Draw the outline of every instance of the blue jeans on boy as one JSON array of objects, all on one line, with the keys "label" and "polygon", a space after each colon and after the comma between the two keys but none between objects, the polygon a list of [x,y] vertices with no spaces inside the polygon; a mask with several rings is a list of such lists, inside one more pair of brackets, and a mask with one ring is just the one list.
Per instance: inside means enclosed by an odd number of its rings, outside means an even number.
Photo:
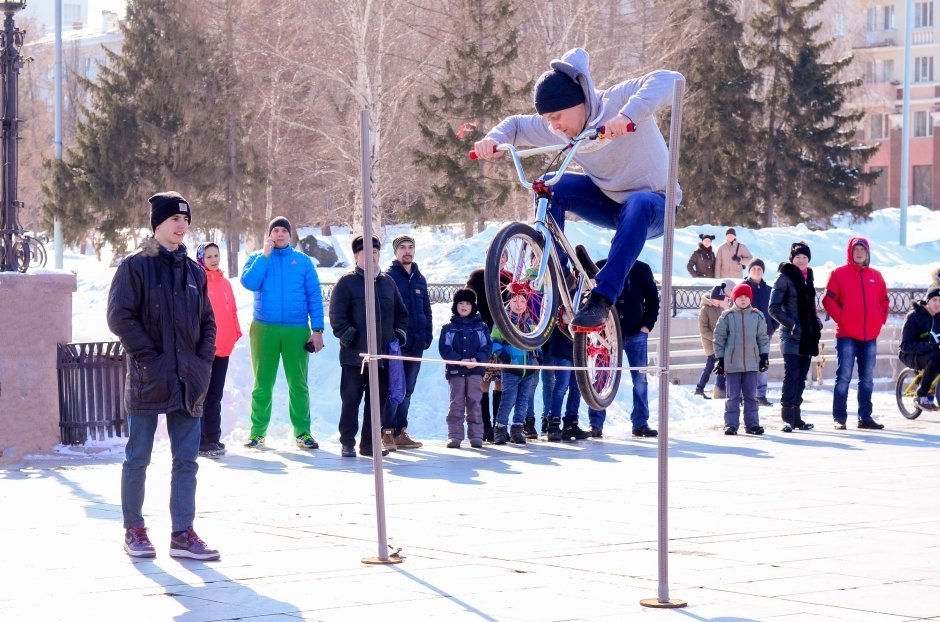
[{"label": "blue jeans on boy", "polygon": [[[555,385],[555,372],[552,370],[541,370],[541,380],[543,405],[541,418],[543,423],[547,420],[550,415],[552,398]],[[546,367],[555,365],[554,358],[550,356],[546,356],[545,363]],[[530,410],[534,410],[534,407],[530,407]]]},{"label": "blue jeans on boy", "polygon": [[509,425],[509,415],[511,410],[513,414],[513,419],[512,423],[522,425],[527,414],[533,385],[536,377],[535,373],[528,373],[524,376],[508,373],[502,373],[502,395],[498,411],[496,415],[496,423],[505,426]]},{"label": "blue jeans on boy", "polygon": [[[550,213],[560,228],[564,228],[565,212],[570,211],[594,225],[615,230],[608,256],[609,260],[597,275],[595,291],[610,301],[615,301],[622,290],[627,274],[637,259],[647,240],[660,237],[664,230],[665,195],[647,191],[632,192],[622,205],[602,192],[587,175],[580,173],[565,173],[560,181],[552,187],[553,193]],[[567,258],[561,248],[556,244],[563,267],[567,265]]]},{"label": "blue jeans on boy", "polygon": [[858,390],[857,394],[858,408],[858,421],[871,420],[873,407],[871,398],[873,390],[873,374],[876,362],[877,348],[877,339],[865,341],[850,338],[836,337],[837,363],[836,379],[833,394],[833,417],[836,422],[845,423],[847,418],[847,398],[855,362],[858,361]]},{"label": "blue jeans on boy", "polygon": [[[195,513],[196,474],[198,470],[197,458],[201,434],[201,419],[179,412],[166,415],[166,423],[169,436],[172,457],[170,503],[172,531],[178,532],[193,526]],[[145,492],[146,470],[150,463],[158,416],[128,414],[129,435],[125,450],[125,459],[122,470],[121,491],[123,522],[125,528],[144,526],[145,522],[142,513]]]},{"label": "blue jeans on boy", "polygon": [[[550,416],[577,419],[580,405],[580,392],[573,370],[555,370],[554,390],[551,396]],[[573,360],[555,357],[552,364],[556,366],[573,367]],[[565,403],[565,410],[562,415],[562,407]],[[567,392],[567,403],[564,402]]]},{"label": "blue jeans on boy", "polygon": [[[649,414],[648,395],[648,381],[646,372],[631,370],[633,406],[631,412],[631,422],[634,429],[648,425]],[[623,346],[629,367],[644,367],[648,365],[648,333],[641,332],[623,339]],[[602,428],[606,419],[606,411],[589,408],[588,412],[591,428]]]}]

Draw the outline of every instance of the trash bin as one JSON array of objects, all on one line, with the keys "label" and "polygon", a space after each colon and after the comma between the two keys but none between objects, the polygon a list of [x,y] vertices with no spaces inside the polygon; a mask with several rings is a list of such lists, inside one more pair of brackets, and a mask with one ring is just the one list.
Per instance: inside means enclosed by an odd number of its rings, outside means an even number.
[{"label": "trash bin", "polygon": [[57,344],[57,366],[61,439],[63,444],[80,444],[89,439],[96,440],[127,436],[127,419],[123,403],[123,395],[126,371],[125,352],[119,341],[106,342]]}]

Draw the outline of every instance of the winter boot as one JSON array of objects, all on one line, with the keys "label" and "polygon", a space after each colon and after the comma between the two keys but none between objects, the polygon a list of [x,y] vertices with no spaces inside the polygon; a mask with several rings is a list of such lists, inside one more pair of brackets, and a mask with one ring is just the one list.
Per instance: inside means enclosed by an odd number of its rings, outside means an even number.
[{"label": "winter boot", "polygon": [[502,445],[506,444],[509,439],[508,431],[505,425],[495,424],[493,430],[494,444],[498,445]]},{"label": "winter boot", "polygon": [[515,444],[526,444],[526,436],[523,430],[523,424],[512,424],[510,427],[510,433],[509,442]]},{"label": "winter boot", "polygon": [[694,395],[702,398],[706,400],[708,400],[713,399],[708,395],[706,394],[703,388],[699,388],[697,387],[694,392]]},{"label": "winter boot", "polygon": [[551,442],[559,442],[562,440],[561,421],[560,417],[551,416],[548,421],[547,440]]},{"label": "winter boot", "polygon": [[423,443],[415,440],[411,438],[407,431],[407,428],[402,428],[401,432],[395,438],[395,444],[398,449],[415,449],[423,447]]},{"label": "winter boot", "polygon": [[584,440],[590,437],[590,433],[579,428],[577,416],[573,417],[566,417],[563,419],[562,440]]},{"label": "winter boot", "polygon": [[801,411],[800,406],[794,407],[794,415],[792,421],[793,428],[797,430],[801,430],[806,431],[814,429],[814,424],[808,423],[802,420],[801,415]]},{"label": "winter boot", "polygon": [[523,426],[523,431],[526,439],[538,439],[538,434],[535,428],[535,416],[528,416],[525,418],[525,422]]},{"label": "winter boot", "polygon": [[782,432],[788,433],[793,432],[793,425],[795,408],[791,406],[781,406],[781,418],[783,422],[781,429]]},{"label": "winter boot", "polygon": [[398,449],[395,441],[395,437],[394,432],[391,428],[386,428],[382,430],[381,439],[383,449],[390,451],[395,451]]},{"label": "winter boot", "polygon": [[493,442],[493,425],[490,414],[489,401],[490,403],[488,391],[481,396],[481,408],[483,428],[483,440],[489,442]]}]

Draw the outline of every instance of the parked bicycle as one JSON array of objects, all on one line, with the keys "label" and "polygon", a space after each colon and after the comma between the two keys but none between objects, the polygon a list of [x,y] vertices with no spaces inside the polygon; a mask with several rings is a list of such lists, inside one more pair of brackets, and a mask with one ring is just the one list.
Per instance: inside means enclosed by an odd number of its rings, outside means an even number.
[{"label": "parked bicycle", "polygon": [[[896,399],[899,410],[904,417],[912,420],[917,418],[924,411],[916,402],[917,392],[924,374],[924,370],[916,370],[909,368],[905,368],[900,373],[896,382]],[[929,392],[930,395],[936,395],[938,384],[940,380],[940,375],[933,382]]]},{"label": "parked bicycle", "polygon": [[[604,128],[593,128],[582,132],[568,143],[520,150],[508,143],[497,145],[496,150],[510,153],[521,185],[534,192],[535,217],[532,224],[513,222],[502,227],[488,246],[485,262],[485,285],[487,302],[496,325],[509,343],[521,349],[534,350],[546,342],[557,324],[574,343],[573,361],[576,368],[575,373],[582,396],[590,406],[600,409],[607,408],[616,396],[621,377],[620,368],[623,354],[619,322],[614,306],[609,312],[605,323],[595,328],[572,327],[571,322],[590,290],[595,286],[594,277],[598,271],[583,246],[573,247],[549,212],[552,199],[552,186],[560,180],[580,147],[590,141],[602,139]],[[523,158],[556,152],[552,165],[564,154],[560,165],[549,177],[549,169],[533,180],[528,179],[522,165]],[[575,284],[570,291],[564,276],[558,247],[568,255]],[[520,297],[525,299],[524,311],[518,312],[522,307]]]}]

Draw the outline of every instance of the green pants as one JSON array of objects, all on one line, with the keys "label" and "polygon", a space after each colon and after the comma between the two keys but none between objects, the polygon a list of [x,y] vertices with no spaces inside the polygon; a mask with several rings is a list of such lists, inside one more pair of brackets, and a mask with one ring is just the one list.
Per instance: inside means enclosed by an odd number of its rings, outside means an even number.
[{"label": "green pants", "polygon": [[289,390],[289,414],[295,436],[310,433],[310,419],[309,396],[307,381],[309,353],[303,348],[310,336],[309,326],[289,326],[252,321],[249,332],[252,364],[255,378],[251,408],[251,436],[265,436],[272,412],[272,393],[281,359],[283,359],[285,374]]}]

